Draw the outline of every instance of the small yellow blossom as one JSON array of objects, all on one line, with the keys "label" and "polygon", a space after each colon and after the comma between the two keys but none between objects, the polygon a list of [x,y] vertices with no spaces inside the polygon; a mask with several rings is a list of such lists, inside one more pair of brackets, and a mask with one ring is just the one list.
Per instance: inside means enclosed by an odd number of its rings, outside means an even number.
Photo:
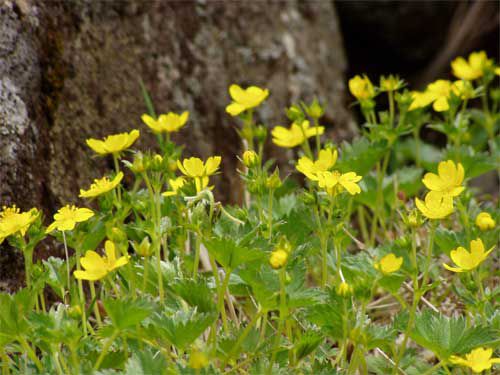
[{"label": "small yellow blossom", "polygon": [[93,211],[87,208],[79,208],[73,205],[66,205],[58,210],[58,211],[54,216],[54,222],[47,228],[46,232],[49,233],[56,229],[62,231],[73,230],[78,222],[83,222],[87,220],[94,215]]},{"label": "small yellow blossom", "polygon": [[423,201],[417,198],[415,200],[416,205],[420,212],[426,217],[430,219],[442,219],[448,216],[452,213],[454,209],[453,204],[453,197],[447,195],[443,196],[441,193],[432,191],[427,193]]},{"label": "small yellow blossom", "polygon": [[483,76],[484,72],[488,67],[492,66],[492,60],[489,59],[484,51],[474,52],[470,54],[467,61],[463,57],[459,57],[452,61],[451,65],[453,73],[456,77],[466,80],[473,80],[479,78]]},{"label": "small yellow blossom", "polygon": [[375,96],[375,90],[373,85],[367,76],[362,76],[357,75],[350,79],[348,83],[349,89],[352,95],[361,101],[370,99]]},{"label": "small yellow blossom", "polygon": [[3,207],[3,210],[0,214],[0,245],[4,239],[12,235],[19,233],[23,236],[25,235],[31,224],[35,221],[39,214],[39,212],[35,207],[29,211],[25,212],[20,212],[19,208],[14,205],[11,207]]},{"label": "small yellow blossom", "polygon": [[494,247],[492,247],[489,251],[485,252],[484,244],[480,238],[470,241],[470,253],[464,247],[460,247],[450,252],[450,257],[453,261],[458,267],[451,267],[443,262],[443,266],[448,270],[454,272],[463,272],[472,270],[479,266],[487,257],[492,251]]},{"label": "small yellow blossom", "polygon": [[474,97],[474,89],[471,83],[467,81],[466,81],[461,80],[453,82],[451,89],[452,87],[452,89],[453,94],[463,100],[467,100],[470,99]]},{"label": "small yellow blossom", "polygon": [[280,248],[277,248],[279,249],[273,251],[271,254],[269,261],[270,265],[275,269],[278,269],[282,267],[286,264],[288,257],[288,252]]},{"label": "small yellow blossom", "polygon": [[412,97],[412,102],[408,110],[411,111],[416,109],[423,108],[427,106],[432,103],[433,99],[433,97],[427,93],[423,92],[414,91],[411,93]]},{"label": "small yellow blossom", "polygon": [[122,133],[108,136],[102,140],[99,140],[91,138],[86,141],[87,145],[99,155],[114,154],[118,154],[123,151],[127,149],[136,141],[140,134],[139,130],[133,130],[129,133]]},{"label": "small yellow blossom", "polygon": [[80,258],[80,263],[85,270],[78,270],[74,271],[74,278],[92,281],[99,280],[101,279],[114,270],[128,263],[130,256],[123,256],[117,259],[115,245],[113,242],[108,240],[105,244],[105,250],[106,256],[100,256],[97,252],[90,250],[86,252],[85,256]]},{"label": "small yellow blossom", "polygon": [[95,179],[88,190],[84,190],[80,189],[80,193],[79,197],[88,198],[95,197],[110,191],[114,189],[121,181],[124,175],[120,171],[113,180],[109,180],[107,176],[100,179]]},{"label": "small yellow blossom", "polygon": [[266,89],[262,89],[255,86],[251,86],[246,89],[244,89],[234,83],[229,89],[229,93],[233,101],[233,102],[226,107],[226,112],[233,116],[236,116],[243,112],[247,110],[259,106],[268,96],[270,92]]},{"label": "small yellow blossom", "polygon": [[189,111],[184,111],[181,115],[171,112],[166,114],[162,114],[156,119],[144,113],[141,117],[142,121],[151,129],[156,133],[161,133],[165,132],[170,133],[177,131],[185,125],[189,117]]},{"label": "small yellow blossom", "polygon": [[252,150],[247,150],[243,153],[242,157],[243,163],[247,168],[249,168],[257,164],[259,158],[256,152]]},{"label": "small yellow blossom", "polygon": [[189,367],[195,370],[199,370],[205,367],[209,364],[209,359],[207,355],[205,353],[195,349],[191,352],[189,360]]},{"label": "small yellow blossom", "polygon": [[482,212],[477,215],[477,216],[475,220],[475,223],[478,228],[482,231],[486,231],[492,229],[494,229],[496,225],[496,222],[488,212]]},{"label": "small yellow blossom", "polygon": [[494,70],[494,72],[496,75],[500,76],[500,67],[496,67]]},{"label": "small yellow blossom", "polygon": [[374,266],[377,270],[381,271],[384,274],[390,274],[397,271],[401,268],[403,262],[403,258],[401,257],[396,257],[394,253],[390,253],[381,258],[379,262],[375,263]]},{"label": "small yellow blossom", "polygon": [[422,181],[425,186],[430,190],[445,195],[453,197],[457,196],[465,189],[462,185],[464,178],[464,169],[461,163],[455,164],[451,159],[446,161],[443,161],[438,164],[438,174],[430,173],[426,173]]},{"label": "small yellow blossom", "polygon": [[302,144],[309,138],[318,135],[322,135],[324,132],[324,127],[322,126],[310,127],[310,121],[304,120],[301,124],[293,123],[289,129],[281,126],[277,126],[272,130],[273,142],[278,146],[288,148],[292,148],[298,146]]},{"label": "small yellow blossom", "polygon": [[345,296],[346,296],[352,293],[353,289],[347,282],[343,281],[338,286],[336,290],[338,295]]},{"label": "small yellow blossom", "polygon": [[318,181],[318,173],[327,171],[332,168],[335,164],[337,160],[338,155],[337,150],[328,149],[324,149],[319,151],[318,158],[315,162],[308,157],[304,156],[300,158],[297,164],[296,169],[303,174],[308,178],[313,181]]},{"label": "small yellow blossom", "polygon": [[328,193],[333,196],[342,190],[342,188],[346,190],[349,194],[354,195],[360,193],[361,189],[357,183],[363,178],[354,172],[350,172],[343,174],[337,171],[326,171],[317,173],[318,180],[318,184],[321,188],[325,188]]},{"label": "small yellow blossom", "polygon": [[185,183],[185,179],[182,177],[178,177],[174,179],[169,179],[169,183],[171,190],[162,193],[162,195],[167,197],[169,196],[173,196],[178,194],[178,190],[183,187]]},{"label": "small yellow blossom", "polygon": [[214,157],[209,157],[205,163],[201,159],[194,157],[182,160],[182,164],[179,160],[177,163],[179,170],[186,176],[194,179],[197,191],[198,193],[205,188],[208,184],[209,180],[209,176],[217,172],[221,162],[221,156],[212,156]]},{"label": "small yellow blossom", "polygon": [[483,371],[491,369],[492,365],[500,362],[500,358],[491,358],[494,351],[490,348],[476,348],[469,353],[465,355],[465,358],[454,356],[450,356],[450,363],[456,364],[468,367],[472,369],[476,373],[480,373]]}]

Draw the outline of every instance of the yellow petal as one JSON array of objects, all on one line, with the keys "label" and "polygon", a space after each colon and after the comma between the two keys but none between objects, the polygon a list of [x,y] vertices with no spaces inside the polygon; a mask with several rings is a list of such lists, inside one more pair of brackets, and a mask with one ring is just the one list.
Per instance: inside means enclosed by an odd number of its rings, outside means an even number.
[{"label": "yellow petal", "polygon": [[221,157],[219,156],[214,156],[208,158],[205,164],[205,173],[208,177],[209,176],[215,173],[217,170],[221,162]]},{"label": "yellow petal", "polygon": [[458,273],[464,272],[464,270],[460,268],[454,267],[452,267],[444,263],[442,263],[443,267],[450,271]]}]

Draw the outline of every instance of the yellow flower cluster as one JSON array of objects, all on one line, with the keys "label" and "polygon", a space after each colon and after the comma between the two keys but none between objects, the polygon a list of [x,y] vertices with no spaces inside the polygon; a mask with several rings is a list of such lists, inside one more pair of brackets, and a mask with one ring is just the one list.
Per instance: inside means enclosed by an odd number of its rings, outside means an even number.
[{"label": "yellow flower cluster", "polygon": [[101,155],[113,154],[117,155],[121,152],[127,149],[136,141],[140,134],[139,130],[133,130],[129,133],[122,133],[108,136],[102,140],[99,140],[91,138],[86,141],[87,145],[94,151],[98,154]]},{"label": "yellow flower cluster", "polygon": [[118,268],[128,263],[130,256],[123,256],[117,259],[115,245],[112,241],[107,240],[105,243],[105,250],[106,256],[100,256],[97,252],[90,250],[86,252],[85,256],[80,258],[80,263],[85,270],[78,270],[74,271],[74,278],[92,281],[99,280],[105,277],[109,273]]},{"label": "yellow flower cluster", "polygon": [[306,156],[301,157],[297,164],[296,169],[312,181],[316,181],[319,187],[325,189],[328,194],[333,196],[344,190],[353,195],[360,193],[361,189],[357,183],[363,178],[354,172],[342,173],[335,170],[331,171],[337,160],[337,150],[325,149],[318,152],[318,159],[314,161]]},{"label": "yellow flower cluster", "polygon": [[58,211],[54,216],[54,222],[47,227],[46,232],[49,233],[55,230],[64,231],[73,230],[78,222],[82,222],[86,221],[94,215],[93,211],[87,208],[79,208],[73,205],[66,205],[58,210]]},{"label": "yellow flower cluster", "polygon": [[491,368],[493,364],[500,363],[500,358],[491,358],[494,351],[490,348],[476,348],[469,353],[465,355],[465,358],[454,356],[450,356],[450,363],[456,364],[471,368],[474,373],[480,373]]},{"label": "yellow flower cluster", "polygon": [[246,89],[244,89],[234,83],[229,89],[229,93],[233,101],[233,102],[226,107],[226,112],[233,116],[236,116],[247,110],[251,109],[258,106],[268,97],[269,93],[268,89],[262,89],[255,86],[251,86]]},{"label": "yellow flower cluster", "polygon": [[[205,163],[200,159],[196,157],[185,159],[181,162],[177,161],[178,168],[184,175],[194,180],[197,192],[201,191],[207,187],[209,182],[209,177],[217,172],[221,162],[221,156],[214,156],[208,158]],[[176,181],[177,189],[185,183],[180,181]],[[173,188],[175,191],[177,190]]]},{"label": "yellow flower cluster", "polygon": [[393,253],[389,253],[383,257],[379,261],[374,264],[375,269],[379,270],[382,274],[387,275],[393,273],[397,271],[401,268],[403,262],[403,258],[402,257],[398,257],[394,254]]},{"label": "yellow flower cluster", "polygon": [[121,181],[124,175],[120,171],[113,180],[109,180],[107,176],[100,179],[95,179],[88,190],[80,189],[79,197],[86,198],[92,198],[113,190]]},{"label": "yellow flower cluster", "polygon": [[469,83],[462,81],[457,81],[453,82],[441,79],[429,84],[423,92],[413,92],[412,95],[413,100],[409,108],[410,111],[420,108],[423,108],[433,103],[433,109],[437,112],[441,112],[449,110],[450,106],[450,101],[452,94],[461,99],[468,99],[472,97],[474,92],[472,87]]},{"label": "yellow flower cluster", "polygon": [[181,115],[171,112],[166,114],[162,114],[156,119],[144,113],[141,117],[142,121],[155,133],[169,133],[176,132],[182,128],[186,123],[189,117],[189,111],[184,111]]},{"label": "yellow flower cluster", "polygon": [[32,223],[35,221],[39,214],[39,212],[35,207],[29,211],[25,212],[20,212],[19,208],[14,205],[11,207],[6,207],[4,206],[2,211],[0,214],[0,245],[4,240],[4,239],[10,236],[17,234],[24,236]]},{"label": "yellow flower cluster", "polygon": [[462,185],[464,178],[464,171],[463,166],[459,163],[456,164],[451,160],[439,162],[438,169],[438,174],[430,173],[426,173],[422,181],[426,187],[430,190],[422,201],[416,197],[415,201],[416,205],[420,212],[426,217],[430,219],[441,219],[446,217],[452,213],[454,209],[453,204],[453,198],[459,195],[465,189]]},{"label": "yellow flower cluster", "polygon": [[357,75],[349,80],[348,84],[351,94],[359,100],[364,101],[371,99],[375,96],[375,89],[369,78],[366,76],[362,76]]},{"label": "yellow flower cluster", "polygon": [[282,126],[277,126],[272,130],[273,142],[275,145],[286,148],[292,148],[301,145],[306,142],[308,138],[313,137],[317,135],[322,135],[324,132],[324,126],[315,126],[311,127],[309,120],[304,120],[299,124],[293,122],[289,129]]},{"label": "yellow flower cluster", "polygon": [[482,51],[474,52],[469,55],[468,60],[464,59],[463,57],[459,57],[452,61],[451,65],[453,74],[457,77],[464,80],[474,80],[479,78],[483,76],[486,70],[491,68],[493,65],[493,61],[487,57],[486,52]]},{"label": "yellow flower cluster", "polygon": [[472,270],[478,267],[487,257],[492,251],[494,247],[487,251],[486,252],[482,239],[478,238],[470,242],[470,251],[468,251],[464,248],[460,247],[450,252],[450,257],[453,261],[458,267],[452,267],[444,263],[443,262],[443,266],[448,270],[454,272],[464,272]]}]

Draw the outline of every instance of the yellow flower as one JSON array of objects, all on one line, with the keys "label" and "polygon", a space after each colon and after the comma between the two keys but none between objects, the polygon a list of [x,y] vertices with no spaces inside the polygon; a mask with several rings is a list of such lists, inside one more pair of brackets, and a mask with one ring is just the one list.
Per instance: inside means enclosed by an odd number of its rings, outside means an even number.
[{"label": "yellow flower", "polygon": [[298,162],[296,169],[307,177],[311,180],[316,181],[318,180],[318,173],[327,171],[332,168],[335,164],[338,156],[337,150],[328,149],[324,149],[319,151],[318,159],[316,161],[312,161],[311,159],[306,156],[301,157]]},{"label": "yellow flower", "polygon": [[73,205],[66,205],[58,210],[58,211],[54,216],[54,222],[47,228],[46,233],[49,233],[56,229],[62,231],[73,230],[77,222],[83,222],[87,220],[94,215],[93,211],[87,208],[78,208]]},{"label": "yellow flower", "polygon": [[481,231],[486,231],[495,228],[496,224],[495,220],[492,217],[488,212],[482,212],[477,215],[477,216],[475,220],[476,227],[477,225]]},{"label": "yellow flower", "polygon": [[396,257],[395,254],[391,253],[386,255],[380,260],[380,261],[374,264],[375,269],[379,270],[380,271],[384,274],[389,274],[398,271],[401,267],[403,262],[403,258],[401,257]]},{"label": "yellow flower", "polygon": [[500,67],[496,67],[494,70],[494,72],[496,75],[500,76]]},{"label": "yellow flower", "polygon": [[252,150],[247,150],[243,153],[242,158],[243,162],[246,167],[249,168],[257,164],[259,158],[256,152]]},{"label": "yellow flower", "polygon": [[372,99],[375,95],[375,91],[373,85],[367,76],[362,76],[357,75],[349,80],[348,84],[351,94],[359,100],[363,101],[364,100]]},{"label": "yellow flower", "polygon": [[29,211],[25,212],[20,212],[19,208],[14,205],[11,207],[3,207],[3,210],[0,214],[0,245],[4,239],[19,232],[23,236],[25,235],[31,224],[35,221],[39,214],[39,212],[35,207]]},{"label": "yellow flower", "polygon": [[221,156],[212,156],[214,157],[209,157],[205,163],[201,159],[194,157],[189,158],[182,161],[184,162],[176,161],[180,171],[186,176],[194,179],[197,191],[198,193],[205,188],[208,184],[209,180],[209,176],[217,172],[218,169],[221,162]]},{"label": "yellow flower", "polygon": [[129,133],[122,133],[108,136],[102,140],[99,140],[91,138],[86,141],[87,145],[99,155],[114,154],[118,154],[123,151],[130,147],[136,140],[140,134],[139,130],[133,130]]},{"label": "yellow flower", "polygon": [[123,173],[119,172],[113,180],[109,180],[107,176],[100,179],[95,179],[88,190],[84,190],[80,189],[80,193],[79,197],[88,198],[95,197],[110,191],[116,187],[121,181],[123,177]]},{"label": "yellow flower", "polygon": [[454,272],[463,272],[472,270],[479,266],[487,257],[490,254],[494,247],[492,247],[489,251],[485,252],[484,244],[480,238],[470,241],[470,253],[464,247],[460,247],[450,252],[450,257],[453,261],[458,267],[451,267],[443,262],[443,266],[448,270]]},{"label": "yellow flower", "polygon": [[310,127],[310,121],[304,120],[301,124],[293,123],[289,129],[281,126],[277,126],[272,130],[273,142],[278,146],[288,148],[292,148],[298,146],[302,144],[309,138],[317,135],[318,134],[320,135],[324,133],[324,126]]},{"label": "yellow flower", "polygon": [[288,252],[282,249],[278,248],[277,250],[274,250],[271,254],[269,261],[270,265],[275,269],[278,269],[282,267],[286,264],[288,257]]},{"label": "yellow flower", "polygon": [[182,177],[178,177],[174,179],[169,179],[169,183],[171,190],[166,192],[162,193],[162,195],[167,197],[177,195],[178,191],[185,183],[185,179]]},{"label": "yellow flower", "polygon": [[486,68],[490,67],[492,64],[492,60],[489,59],[484,51],[474,52],[470,54],[467,61],[463,57],[459,57],[452,61],[451,65],[453,73],[456,77],[466,80],[473,80],[482,77]]},{"label": "yellow flower", "polygon": [[101,279],[115,269],[123,266],[128,263],[130,256],[123,256],[117,259],[116,256],[115,244],[111,241],[107,240],[105,244],[105,250],[106,256],[101,256],[94,251],[90,250],[86,252],[85,256],[80,258],[80,263],[85,270],[78,270],[74,271],[74,278],[92,281]]},{"label": "yellow flower", "polygon": [[433,99],[433,96],[428,93],[424,92],[420,92],[414,91],[410,94],[412,95],[412,100],[413,100],[408,110],[411,111],[419,108],[423,108],[427,106],[432,103]]},{"label": "yellow flower", "polygon": [[166,114],[162,114],[156,119],[146,114],[142,114],[141,118],[144,123],[156,133],[168,132],[169,133],[177,131],[185,125],[189,117],[189,111],[184,111],[181,115],[171,112]]},{"label": "yellow flower", "polygon": [[423,183],[429,190],[453,197],[457,196],[465,189],[462,185],[464,178],[464,169],[461,163],[455,164],[451,159],[446,161],[443,161],[438,164],[438,175],[431,173],[426,173],[422,181]]},{"label": "yellow flower", "polygon": [[361,189],[357,183],[363,178],[354,172],[350,172],[343,174],[337,171],[330,172],[328,171],[317,173],[318,180],[318,184],[321,188],[325,188],[329,195],[334,195],[341,191],[342,188],[346,190],[349,194],[354,195],[360,193]]},{"label": "yellow flower", "polygon": [[426,217],[430,219],[441,219],[446,217],[452,213],[454,209],[453,206],[453,198],[450,196],[444,196],[440,193],[431,191],[432,192],[428,192],[423,201],[417,198],[415,200],[416,205],[420,212]]},{"label": "yellow flower", "polygon": [[226,112],[233,116],[237,116],[238,115],[246,110],[256,107],[262,103],[269,95],[269,91],[255,86],[251,86],[246,89],[244,89],[234,83],[229,89],[229,93],[233,101],[233,102],[226,107]]},{"label": "yellow flower", "polygon": [[204,353],[198,350],[193,350],[190,355],[189,363],[189,367],[196,370],[199,370],[205,367],[209,364],[209,360],[208,356]]},{"label": "yellow flower", "polygon": [[338,295],[345,296],[346,296],[352,293],[353,289],[349,284],[344,281],[338,285],[338,286],[336,290]]},{"label": "yellow flower", "polygon": [[471,83],[467,81],[460,80],[458,81],[453,82],[452,86],[452,90],[455,96],[456,96],[463,100],[470,99],[474,97],[474,89]]},{"label": "yellow flower", "polygon": [[451,356],[450,361],[451,363],[460,365],[468,367],[472,369],[476,373],[480,373],[485,370],[489,370],[496,363],[500,363],[500,358],[491,358],[494,351],[490,348],[485,349],[483,348],[476,348],[469,353],[465,355],[465,359],[457,356]]}]

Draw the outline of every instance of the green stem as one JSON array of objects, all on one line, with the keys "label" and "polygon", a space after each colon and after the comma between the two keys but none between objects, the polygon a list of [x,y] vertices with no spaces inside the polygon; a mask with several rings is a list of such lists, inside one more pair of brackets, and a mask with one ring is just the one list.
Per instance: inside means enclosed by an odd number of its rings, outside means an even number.
[{"label": "green stem", "polygon": [[28,343],[25,338],[21,337],[18,337],[18,340],[21,345],[27,354],[29,358],[33,361],[39,371],[42,372],[43,370],[43,366],[41,362],[36,355],[34,351]]},{"label": "green stem", "polygon": [[[82,310],[82,324],[84,335],[85,337],[87,334],[87,321],[86,314],[85,297],[83,291],[82,279],[77,279],[79,298],[80,305]],[[79,248],[80,247],[76,246],[76,260],[77,270],[81,270],[80,259],[80,253]]]},{"label": "green stem", "polygon": [[286,268],[282,267],[279,272],[280,288],[280,300],[279,313],[278,328],[276,333],[276,337],[273,350],[271,359],[268,370],[269,375],[272,371],[272,366],[275,361],[280,342],[281,337],[283,329],[284,322],[287,315],[286,296],[285,282],[286,276]]},{"label": "green stem", "polygon": [[92,300],[94,301],[94,313],[96,317],[97,322],[99,327],[102,326],[102,322],[98,305],[98,301],[96,297],[96,295],[95,286],[93,281],[89,281],[90,287]]},{"label": "green stem", "polygon": [[[247,325],[242,333],[238,338],[238,339],[234,345],[228,356],[228,360],[229,359],[234,355],[236,354],[239,348],[243,342],[245,338],[246,338],[257,321],[262,315],[263,313],[262,311],[258,311]],[[224,365],[223,368],[225,367]]]},{"label": "green stem", "polygon": [[226,270],[226,274],[223,280],[222,286],[219,288],[218,299],[218,309],[221,315],[223,324],[224,330],[226,334],[229,334],[229,329],[225,307],[225,293],[227,289],[229,282],[230,278],[231,270]]},{"label": "green stem", "polygon": [[99,368],[107,353],[109,349],[109,348],[113,342],[118,336],[119,335],[119,331],[114,331],[114,332],[110,338],[106,341],[98,358],[97,361],[94,366],[94,371],[97,371]]},{"label": "green stem", "polygon": [[198,279],[197,278],[199,265],[200,257],[200,241],[199,234],[195,234],[195,256],[193,266],[193,273],[192,275],[194,280]]},{"label": "green stem", "polygon": [[[118,154],[114,153],[112,155],[113,157],[114,165],[116,173],[117,175],[120,171],[118,159]],[[119,205],[121,202],[121,185],[118,185],[115,190],[116,190],[117,194],[117,198]]]},{"label": "green stem", "polygon": [[[426,260],[425,266],[422,279],[421,288],[426,288],[426,285],[428,280],[431,263],[433,252],[434,241],[436,228],[437,227],[437,223],[433,221],[430,224],[429,236],[429,240],[427,249]],[[423,294],[422,291],[419,291],[417,301],[418,302]]]},{"label": "green stem", "polygon": [[268,203],[268,218],[269,236],[269,240],[271,240],[272,236],[273,215],[273,196],[274,190],[272,189],[271,188],[269,192]]},{"label": "green stem", "polygon": [[[67,277],[67,287],[68,293],[69,293],[71,289],[70,286],[70,273],[69,256],[66,238],[65,233],[65,231],[62,231],[64,248],[65,252],[66,261]],[[79,260],[78,258],[77,262],[77,264]]]}]

